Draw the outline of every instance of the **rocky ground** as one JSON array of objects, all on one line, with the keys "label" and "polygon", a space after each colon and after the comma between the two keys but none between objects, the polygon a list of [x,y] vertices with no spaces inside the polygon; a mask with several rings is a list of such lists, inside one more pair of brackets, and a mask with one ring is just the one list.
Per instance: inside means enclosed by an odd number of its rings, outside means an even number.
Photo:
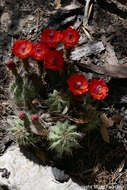
[{"label": "rocky ground", "polygon": [[[27,39],[33,42],[38,39],[43,29],[48,26],[54,26],[57,28],[64,28],[69,25],[75,25],[77,22],[77,17],[83,14],[84,8],[84,0],[74,1],[72,2],[77,4],[70,7],[72,1],[62,0],[60,5],[60,1],[26,0],[18,1],[20,0],[0,0],[0,19],[1,23],[0,28],[0,156],[0,183],[1,189],[8,189],[15,190],[21,189],[28,190],[32,188],[39,190],[43,188],[44,190],[57,189],[63,190],[70,189],[76,190],[85,189],[127,189],[127,86],[126,88],[127,80],[127,25],[127,5],[126,0],[98,0],[94,3],[93,12],[90,18],[87,29],[94,41],[102,41],[106,50],[104,54],[100,53],[95,56],[91,56],[87,59],[88,63],[85,67],[85,71],[81,61],[79,67],[85,73],[87,67],[87,76],[100,76],[109,82],[109,95],[105,102],[100,107],[110,116],[114,113],[118,115],[122,118],[120,124],[116,124],[111,128],[109,128],[110,144],[105,143],[105,142],[93,133],[91,135],[90,144],[88,144],[88,139],[82,143],[83,147],[82,149],[75,152],[73,156],[61,159],[52,156],[52,153],[44,149],[42,153],[41,145],[38,151],[28,149],[24,150],[18,148],[12,140],[9,128],[8,119],[16,115],[15,107],[13,107],[9,100],[8,87],[11,80],[9,73],[4,64],[12,57],[11,48],[14,41],[18,39]],[[83,32],[82,26],[79,29],[83,36],[87,37]],[[82,59],[83,63],[86,63],[86,60]]]}]

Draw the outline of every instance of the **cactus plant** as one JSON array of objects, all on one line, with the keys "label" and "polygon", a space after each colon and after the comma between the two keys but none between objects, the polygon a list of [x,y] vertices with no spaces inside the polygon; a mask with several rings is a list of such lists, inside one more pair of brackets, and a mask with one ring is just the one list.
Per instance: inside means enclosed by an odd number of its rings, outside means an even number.
[{"label": "cactus plant", "polygon": [[27,76],[23,75],[24,76],[19,76],[15,78],[13,82],[11,83],[10,88],[11,95],[15,102],[17,106],[21,107],[25,107],[27,104],[27,106],[31,105],[32,100],[38,97],[40,88],[41,88],[39,83],[37,86],[37,84],[35,85],[32,80],[30,80]]},{"label": "cactus plant", "polygon": [[79,146],[78,139],[82,136],[77,132],[76,131],[76,126],[72,125],[69,124],[67,120],[63,123],[58,121],[54,127],[53,125],[50,129],[49,136],[50,144],[51,144],[50,148],[53,149],[55,149],[61,156],[64,152],[67,153],[72,153],[72,148],[78,147]]},{"label": "cactus plant", "polygon": [[18,106],[22,106],[23,104],[23,100],[22,102],[23,98],[22,96],[23,86],[23,81],[21,77],[17,77],[19,78],[15,78],[15,79],[10,85],[10,91],[11,95],[15,102]]},{"label": "cactus plant", "polygon": [[23,120],[21,119],[19,119],[15,120],[15,124],[14,125],[11,129],[12,134],[15,141],[21,145],[28,145],[37,143],[40,139],[40,137],[32,133],[29,127],[30,125],[30,121],[28,117],[27,118]]},{"label": "cactus plant", "polygon": [[64,111],[68,105],[69,104],[67,100],[63,99],[63,98],[60,93],[61,92],[59,92],[56,90],[54,90],[53,93],[50,93],[49,96],[48,102],[49,110],[55,112],[60,113],[64,112]]}]

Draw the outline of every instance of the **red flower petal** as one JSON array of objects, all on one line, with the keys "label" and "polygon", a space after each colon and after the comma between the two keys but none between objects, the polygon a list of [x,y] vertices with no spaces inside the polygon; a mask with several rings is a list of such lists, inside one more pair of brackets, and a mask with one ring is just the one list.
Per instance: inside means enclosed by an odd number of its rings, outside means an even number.
[{"label": "red flower petal", "polygon": [[17,56],[23,59],[27,58],[31,55],[32,51],[32,43],[26,40],[19,40],[15,42],[13,46],[12,50],[15,56]]},{"label": "red flower petal", "polygon": [[68,80],[67,82],[69,86],[69,90],[75,95],[80,95],[86,93],[88,90],[88,81],[83,74],[73,74]]},{"label": "red flower petal", "polygon": [[33,44],[32,55],[30,56],[34,59],[39,60],[43,60],[46,53],[48,49],[46,45],[40,42],[35,43],[37,44]]},{"label": "red flower petal", "polygon": [[63,62],[64,64],[63,51],[53,51],[49,50],[45,57],[44,62],[45,60],[44,65],[44,67],[50,69],[54,71],[59,70],[64,66]]},{"label": "red flower petal", "polygon": [[75,46],[76,44],[77,46],[80,36],[78,32],[79,31],[77,31],[74,29],[70,27],[67,28],[67,29],[63,31],[63,36],[62,41],[65,45],[66,48],[74,48]]},{"label": "red flower petal", "polygon": [[62,32],[60,31],[56,31],[56,29],[45,29],[42,33],[41,40],[46,43],[47,43],[49,47],[52,47],[57,48],[57,43],[61,41],[62,39]]},{"label": "red flower petal", "polygon": [[109,89],[108,89],[107,85],[106,85],[104,80],[102,79],[99,80],[93,79],[89,85],[89,92],[92,97],[93,95],[93,98],[100,100],[100,99],[104,99],[108,94]]}]

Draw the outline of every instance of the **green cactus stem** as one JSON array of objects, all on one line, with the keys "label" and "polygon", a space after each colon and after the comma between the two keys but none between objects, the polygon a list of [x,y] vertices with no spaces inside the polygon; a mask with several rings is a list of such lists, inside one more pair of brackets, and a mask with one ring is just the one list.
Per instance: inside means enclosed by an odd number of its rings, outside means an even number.
[{"label": "green cactus stem", "polygon": [[63,98],[60,93],[61,92],[59,92],[56,90],[54,90],[53,93],[50,93],[49,96],[48,102],[49,110],[53,112],[61,113],[64,112],[65,108],[69,106],[69,101],[64,99]]}]

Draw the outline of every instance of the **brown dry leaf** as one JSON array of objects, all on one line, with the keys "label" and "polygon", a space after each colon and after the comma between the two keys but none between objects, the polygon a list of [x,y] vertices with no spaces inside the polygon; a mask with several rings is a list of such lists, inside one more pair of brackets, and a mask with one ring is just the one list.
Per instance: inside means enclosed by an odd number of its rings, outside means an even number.
[{"label": "brown dry leaf", "polygon": [[47,136],[49,131],[43,128],[43,126],[39,124],[31,124],[30,127],[31,130],[34,134],[42,136]]},{"label": "brown dry leaf", "polygon": [[124,121],[123,118],[120,122],[120,124],[118,126],[119,129],[122,129],[124,125]]},{"label": "brown dry leaf", "polygon": [[68,119],[75,122],[76,123],[82,124],[83,123],[89,123],[89,120],[87,119],[82,119],[72,118],[71,116],[67,116]]},{"label": "brown dry leaf", "polygon": [[106,127],[102,125],[101,124],[100,131],[101,135],[104,141],[108,143],[110,143],[110,140],[108,131]]},{"label": "brown dry leaf", "polygon": [[55,0],[54,5],[55,3],[55,9],[57,9],[61,8],[61,0]]},{"label": "brown dry leaf", "polygon": [[103,125],[104,126],[107,128],[112,127],[114,123],[112,119],[107,117],[105,113],[104,113],[100,115],[100,118]]},{"label": "brown dry leaf", "polygon": [[40,101],[38,99],[34,99],[32,102],[32,104],[40,104]]},{"label": "brown dry leaf", "polygon": [[124,125],[124,120],[121,115],[117,114],[115,115],[113,115],[111,119],[116,123],[118,123],[117,127],[120,129],[122,129]]},{"label": "brown dry leaf", "polygon": [[114,114],[116,115],[113,115],[111,119],[113,120],[111,121],[114,121],[116,123],[120,123],[122,119],[122,116],[118,114]]},{"label": "brown dry leaf", "polygon": [[119,172],[120,173],[123,169],[125,165],[125,160],[123,160],[119,166],[118,170]]},{"label": "brown dry leaf", "polygon": [[65,117],[63,116],[55,116],[57,117],[52,117],[44,118],[44,121],[49,122],[57,122],[58,120],[61,121],[65,120]]},{"label": "brown dry leaf", "polygon": [[109,43],[107,43],[106,46],[105,60],[105,66],[107,63],[107,67],[109,65],[118,65],[118,60],[115,53],[113,46]]}]

